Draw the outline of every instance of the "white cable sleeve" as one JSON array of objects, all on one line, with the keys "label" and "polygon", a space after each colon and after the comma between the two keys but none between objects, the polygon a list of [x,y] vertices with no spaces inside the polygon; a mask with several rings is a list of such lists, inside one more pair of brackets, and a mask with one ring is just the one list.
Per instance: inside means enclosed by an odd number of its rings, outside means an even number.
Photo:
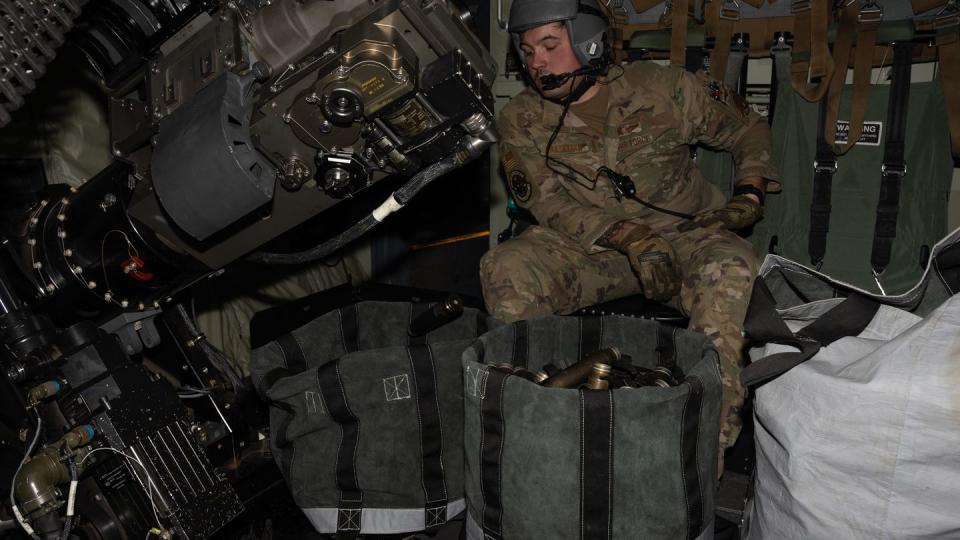
[{"label": "white cable sleeve", "polygon": [[33,535],[34,531],[30,525],[25,521],[17,505],[13,505],[12,508],[15,517],[17,521],[25,532],[29,535]]},{"label": "white cable sleeve", "polygon": [[372,212],[372,216],[377,222],[381,222],[389,215],[403,207],[396,199],[392,193],[383,203]]},{"label": "white cable sleeve", "polygon": [[72,480],[70,483],[66,515],[70,517],[74,516],[74,508],[76,495],[76,491],[78,483],[76,480]]}]

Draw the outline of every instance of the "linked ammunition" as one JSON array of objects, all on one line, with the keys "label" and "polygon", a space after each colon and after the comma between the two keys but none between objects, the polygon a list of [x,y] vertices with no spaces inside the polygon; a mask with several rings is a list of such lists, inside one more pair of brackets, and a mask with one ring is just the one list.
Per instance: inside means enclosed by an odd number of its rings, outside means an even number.
[{"label": "linked ammunition", "polygon": [[596,351],[585,356],[579,361],[544,380],[540,385],[553,388],[575,388],[582,384],[586,381],[596,364],[606,364],[608,367],[621,361],[622,355],[618,349],[612,347]]},{"label": "linked ammunition", "polygon": [[609,388],[609,382],[607,379],[611,371],[611,366],[606,364],[598,363],[599,364],[594,364],[590,375],[587,382],[587,386],[591,389],[598,390],[605,390]]},{"label": "linked ammunition", "polygon": [[514,368],[513,374],[538,384],[537,375],[531,371],[524,368]]}]

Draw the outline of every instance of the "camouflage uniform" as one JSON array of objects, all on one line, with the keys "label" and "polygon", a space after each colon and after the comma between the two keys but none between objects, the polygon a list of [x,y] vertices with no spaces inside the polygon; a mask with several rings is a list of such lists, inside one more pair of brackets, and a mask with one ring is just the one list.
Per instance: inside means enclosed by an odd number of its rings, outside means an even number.
[{"label": "camouflage uniform", "polygon": [[[643,292],[626,256],[595,243],[612,224],[630,219],[650,226],[673,246],[682,278],[681,293],[670,302],[690,317],[690,327],[713,338],[719,350],[724,387],[721,445],[732,445],[741,427],[738,412],[745,394],[739,382],[743,341],[741,330],[758,261],[751,245],[732,232],[715,229],[696,229],[682,233],[675,228],[685,220],[646,208],[633,200],[618,198],[610,182],[603,178],[591,183],[579,175],[569,179],[548,168],[543,153],[563,108],[527,88],[504,108],[500,116],[501,152],[508,185],[517,203],[531,212],[540,224],[488,252],[481,261],[481,279],[488,311],[505,322],[553,313],[568,313],[590,304]],[[725,86],[705,76],[646,62],[634,62],[616,79],[617,68],[613,68],[605,133],[596,133],[570,111],[549,155],[593,180],[599,167],[606,166],[633,179],[639,198],[664,208],[693,215],[724,206],[725,200],[719,190],[704,180],[692,159],[689,146],[698,142],[733,153],[739,178],[756,175],[776,181],[778,176],[771,163],[770,132],[766,122]]]}]

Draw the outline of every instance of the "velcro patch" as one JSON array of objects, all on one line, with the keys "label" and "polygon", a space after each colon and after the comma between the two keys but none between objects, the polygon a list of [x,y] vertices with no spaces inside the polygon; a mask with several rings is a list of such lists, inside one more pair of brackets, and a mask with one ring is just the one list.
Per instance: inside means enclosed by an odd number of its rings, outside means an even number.
[{"label": "velcro patch", "polygon": [[569,144],[554,144],[551,148],[551,154],[564,154],[581,153],[589,151],[590,147],[586,144],[580,143],[573,143]]},{"label": "velcro patch", "polygon": [[708,92],[713,99],[721,102],[735,109],[744,115],[748,114],[750,110],[749,105],[743,97],[725,84],[716,80],[708,80],[706,87]]},{"label": "velcro patch", "polygon": [[519,165],[518,161],[516,157],[512,151],[508,150],[503,155],[502,159],[504,170],[509,171],[516,169]]},{"label": "velcro patch", "polygon": [[532,187],[530,183],[526,178],[525,174],[521,170],[517,169],[508,173],[508,180],[509,186],[517,201],[522,202],[526,202],[530,199],[532,192]]}]

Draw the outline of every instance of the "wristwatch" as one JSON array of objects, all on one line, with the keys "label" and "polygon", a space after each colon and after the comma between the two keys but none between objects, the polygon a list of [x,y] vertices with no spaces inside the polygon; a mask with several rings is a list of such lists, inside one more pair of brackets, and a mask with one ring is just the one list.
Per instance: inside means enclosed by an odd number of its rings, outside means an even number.
[{"label": "wristwatch", "polygon": [[741,195],[752,194],[758,197],[761,207],[764,203],[765,197],[765,192],[762,190],[750,184],[743,184],[735,187],[733,191],[733,196]]}]

